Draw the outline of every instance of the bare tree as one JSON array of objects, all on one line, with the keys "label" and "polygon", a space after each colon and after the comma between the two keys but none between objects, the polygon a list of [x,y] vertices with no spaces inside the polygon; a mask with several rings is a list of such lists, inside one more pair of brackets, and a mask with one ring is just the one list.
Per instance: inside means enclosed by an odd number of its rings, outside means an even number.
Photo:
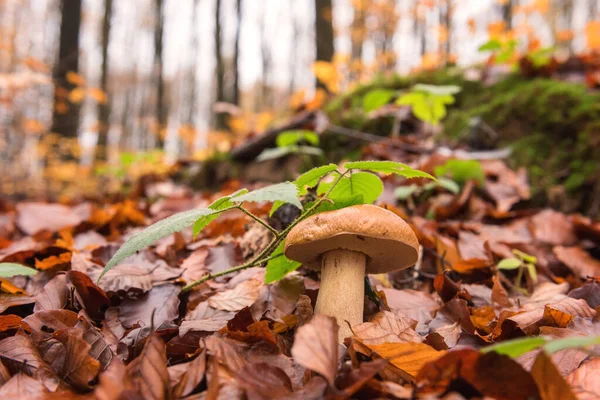
[{"label": "bare tree", "polygon": [[67,104],[67,94],[69,90],[73,89],[74,85],[67,81],[67,73],[72,72],[77,73],[79,64],[79,35],[80,29],[82,0],[61,0],[61,16],[59,54],[54,67],[53,76],[55,83],[55,105],[53,115],[52,131],[68,137],[76,137],[78,129],[79,109],[80,107],[76,104]]},{"label": "bare tree", "polygon": [[197,67],[196,62],[198,51],[199,42],[197,20],[197,9],[199,4],[199,0],[193,0],[192,23],[191,55],[192,60],[190,74],[190,82],[191,82],[189,90],[188,110],[187,123],[193,126],[194,118],[196,111],[196,95]]},{"label": "bare tree", "polygon": [[260,101],[255,103],[255,107],[266,106],[270,104],[270,82],[272,59],[270,44],[270,39],[267,33],[267,21],[266,12],[262,13],[261,28],[261,58],[262,74],[261,97]]},{"label": "bare tree", "polygon": [[446,31],[445,40],[441,44],[440,53],[442,54],[445,65],[448,63],[452,48],[451,49],[452,35],[452,21],[453,7],[452,0],[443,0],[443,8],[440,9],[440,23]]},{"label": "bare tree", "polygon": [[[316,61],[331,61],[333,57],[334,53],[333,15],[332,0],[315,0],[315,30]],[[317,85],[321,86],[321,83],[317,81]]]},{"label": "bare tree", "polygon": [[98,149],[97,156],[101,159],[105,159],[106,155],[107,135],[108,135],[110,111],[110,105],[108,93],[108,77],[109,55],[108,50],[110,39],[110,32],[113,4],[113,0],[105,0],[105,6],[101,34],[102,57],[101,72],[100,87],[106,96],[105,98],[105,102],[99,102],[98,107],[98,118],[99,122],[98,141]]},{"label": "bare tree", "polygon": [[[167,114],[167,107],[165,103],[165,93],[163,73],[163,45],[164,23],[164,0],[155,0],[155,19],[154,42],[154,70],[156,82],[157,95],[156,104],[156,114],[158,121],[159,129],[163,129],[166,124]],[[161,145],[162,141],[159,134],[159,145]]]},{"label": "bare tree", "polygon": [[355,2],[354,13],[351,28],[351,59],[361,61],[362,57],[364,40],[366,35],[365,17],[366,17],[365,13],[367,4],[367,0],[359,0]]},{"label": "bare tree", "polygon": [[[215,15],[215,32],[214,30],[216,69],[216,81],[217,85],[216,90],[216,102],[225,102],[225,94],[224,79],[225,69],[222,48],[222,39],[221,14],[222,10],[221,5],[221,0],[216,0]],[[225,116],[221,113],[216,114],[216,125],[217,129],[221,129],[225,127]]]},{"label": "bare tree", "polygon": [[506,0],[502,5],[501,3],[501,8],[502,18],[505,24],[507,29],[512,29],[513,9],[514,3],[513,5],[514,0]]},{"label": "bare tree", "polygon": [[236,27],[235,42],[235,46],[233,60],[233,72],[234,76],[233,80],[232,97],[232,103],[236,105],[240,104],[239,72],[239,64],[240,42],[240,38],[242,19],[242,4],[241,0],[236,0],[237,23]]}]

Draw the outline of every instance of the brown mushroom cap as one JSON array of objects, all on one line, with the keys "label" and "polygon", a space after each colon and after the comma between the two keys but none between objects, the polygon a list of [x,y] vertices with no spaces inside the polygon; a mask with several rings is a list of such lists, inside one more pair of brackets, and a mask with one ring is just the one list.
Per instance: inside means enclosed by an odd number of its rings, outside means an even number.
[{"label": "brown mushroom cap", "polygon": [[316,214],[302,221],[290,231],[285,241],[284,252],[287,257],[300,262],[310,269],[321,270],[321,255],[328,251],[336,249],[344,249],[361,252],[367,255],[366,273],[383,273],[403,269],[415,264],[418,259],[418,248],[419,244],[415,234],[408,224],[400,217],[388,210],[372,205],[359,205],[333,211]]}]

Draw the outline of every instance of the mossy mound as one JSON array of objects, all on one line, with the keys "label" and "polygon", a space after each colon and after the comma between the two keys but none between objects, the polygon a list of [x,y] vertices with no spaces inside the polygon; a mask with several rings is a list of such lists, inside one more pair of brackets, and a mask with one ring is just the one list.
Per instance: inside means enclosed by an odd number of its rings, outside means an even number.
[{"label": "mossy mound", "polygon": [[[568,192],[574,192],[597,182],[600,171],[600,94],[592,92],[582,85],[549,79],[528,79],[517,76],[512,76],[494,85],[483,88],[477,92],[470,92],[462,97],[458,107],[453,109],[444,123],[444,134],[456,142],[467,142],[484,147],[511,146],[513,150],[512,162],[516,166],[524,166],[528,168],[535,189],[546,189],[561,183]],[[495,137],[481,135],[475,121],[481,121],[498,133]]]},{"label": "mossy mound", "polygon": [[485,86],[481,82],[465,80],[460,69],[453,68],[407,77],[394,76],[378,78],[333,99],[324,109],[335,124],[379,135],[389,135],[393,122],[392,118],[369,119],[362,110],[362,101],[365,94],[372,90],[381,88],[397,90],[407,89],[417,83],[425,83],[439,85],[459,85],[462,89],[443,124],[443,132],[439,140],[459,145],[468,144],[471,149],[491,149],[510,145],[513,150],[510,162],[513,167],[525,166],[529,171],[534,194],[544,202],[548,201],[549,193],[558,186],[564,188],[565,196],[577,199],[565,207],[569,211],[576,209],[596,215],[600,212],[594,198],[600,192],[600,152],[600,94],[592,92],[582,85],[548,78],[527,78],[517,74],[510,75],[493,85]]}]

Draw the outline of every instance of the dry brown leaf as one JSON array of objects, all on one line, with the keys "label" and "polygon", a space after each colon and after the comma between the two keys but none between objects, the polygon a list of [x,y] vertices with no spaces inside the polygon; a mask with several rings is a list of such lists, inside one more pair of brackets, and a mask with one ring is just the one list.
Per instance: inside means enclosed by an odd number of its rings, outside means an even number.
[{"label": "dry brown leaf", "polygon": [[400,290],[394,289],[383,289],[389,306],[392,312],[417,321],[421,324],[426,324],[433,318],[433,314],[438,310],[440,306],[433,295],[427,293],[409,289]]},{"label": "dry brown leaf", "polygon": [[542,400],[577,400],[569,385],[561,375],[552,361],[552,359],[542,350],[537,356],[531,371],[531,375],[536,382],[539,389]]},{"label": "dry brown leaf", "polygon": [[497,308],[509,308],[513,306],[512,302],[509,297],[508,294],[502,285],[497,274],[493,278],[493,285],[492,289],[491,298],[492,304],[495,304]]},{"label": "dry brown leaf", "polygon": [[20,372],[15,375],[3,385],[0,388],[0,398],[7,399],[43,399],[50,394],[50,393],[41,382],[23,373]]},{"label": "dry brown leaf", "polygon": [[182,337],[188,332],[195,331],[215,332],[227,325],[228,321],[234,317],[235,313],[230,311],[218,310],[209,306],[208,302],[202,302],[193,310],[187,314],[181,324],[179,333]]},{"label": "dry brown leaf", "polygon": [[560,261],[566,265],[578,275],[582,277],[600,277],[600,261],[591,256],[589,253],[580,247],[576,246],[572,247],[557,246],[553,248],[553,252]]},{"label": "dry brown leaf", "polygon": [[171,284],[166,284],[155,287],[151,290],[135,299],[129,299],[122,301],[118,308],[118,319],[125,328],[130,328],[139,323],[145,327],[153,326],[157,328],[162,324],[166,322],[170,322],[179,317],[179,312],[178,308],[180,303],[178,296],[181,288],[179,286]]},{"label": "dry brown leaf", "polygon": [[34,312],[46,310],[61,309],[65,307],[67,303],[67,299],[69,292],[66,281],[66,275],[58,275],[45,285],[41,292],[35,296],[35,301]]},{"label": "dry brown leaf", "polygon": [[172,388],[172,395],[176,398],[187,396],[196,388],[197,388],[204,378],[206,370],[206,350],[203,350],[195,359],[189,362],[175,365],[168,367],[168,371]]},{"label": "dry brown leaf", "polygon": [[441,326],[437,328],[426,337],[425,343],[428,344],[437,350],[446,350],[454,347],[458,342],[460,338],[462,329],[458,320],[455,323],[448,325]]},{"label": "dry brown leaf", "polygon": [[152,333],[148,338],[140,355],[136,358],[126,367],[126,371],[130,378],[133,385],[142,398],[159,400],[168,398],[169,382],[169,376],[167,368],[167,362],[165,346],[164,342],[157,336]]},{"label": "dry brown leaf", "polygon": [[15,295],[0,293],[0,313],[3,313],[7,310],[12,307],[17,307],[31,304],[35,302],[35,299],[32,297],[24,295]]},{"label": "dry brown leaf", "polygon": [[63,368],[57,372],[61,378],[75,387],[81,390],[85,390],[90,389],[90,385],[94,380],[100,368],[100,363],[89,355],[91,347],[83,338],[83,331],[76,328],[70,328],[57,331],[52,336],[64,346],[65,358]]},{"label": "dry brown leaf", "polygon": [[24,232],[29,235],[33,235],[43,230],[55,232],[67,227],[79,225],[82,221],[81,217],[70,208],[59,204],[37,203],[19,203],[17,206],[17,218],[16,222],[18,227]]},{"label": "dry brown leaf", "polygon": [[600,371],[600,358],[595,358],[585,362],[576,370],[569,375],[566,380],[570,385],[574,394],[575,394],[578,400],[595,400],[600,398],[600,380],[598,378]]},{"label": "dry brown leaf", "polygon": [[531,217],[531,229],[536,239],[541,242],[553,245],[568,246],[577,243],[577,238],[572,221],[564,214],[550,209],[546,209]]},{"label": "dry brown leaf", "polygon": [[415,331],[416,322],[406,318],[400,318],[391,312],[387,311],[382,311],[373,316],[370,322],[366,322],[355,326],[352,329],[354,333],[364,344],[369,345],[388,343],[397,343],[410,342],[417,343],[422,342],[422,338]]},{"label": "dry brown leaf", "polygon": [[307,368],[321,374],[333,387],[338,365],[338,332],[339,328],[336,322],[335,318],[323,315],[317,315],[312,318],[310,322],[297,329],[293,346],[292,345],[291,353],[297,363]]},{"label": "dry brown leaf", "polygon": [[595,309],[596,307],[600,306],[600,283],[595,280],[591,280],[582,286],[573,290],[569,293],[569,297],[577,299],[583,299],[587,302],[590,307]]},{"label": "dry brown leaf", "polygon": [[245,307],[249,307],[259,298],[260,288],[263,285],[261,281],[250,279],[239,284],[232,289],[218,293],[208,299],[208,304],[215,309],[229,311],[238,311]]},{"label": "dry brown leaf", "polygon": [[291,380],[285,372],[280,368],[264,363],[250,363],[236,372],[236,385],[240,386],[244,391],[249,400],[287,399],[291,397],[293,392]]}]

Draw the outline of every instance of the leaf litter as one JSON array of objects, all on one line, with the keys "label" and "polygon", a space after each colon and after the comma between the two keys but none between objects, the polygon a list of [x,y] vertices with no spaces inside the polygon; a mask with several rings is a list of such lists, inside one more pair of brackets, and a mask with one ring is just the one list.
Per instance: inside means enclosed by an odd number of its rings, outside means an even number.
[{"label": "leaf litter", "polygon": [[[368,277],[377,301],[367,297],[364,323],[352,327],[354,335],[338,345],[336,319],[312,314],[318,289],[318,275],[301,267],[276,283],[266,284],[264,268],[253,268],[205,282],[186,294],[181,287],[210,273],[217,273],[251,258],[268,243],[268,231],[239,211],[215,220],[195,239],[190,228],[199,215],[193,213],[179,221],[182,233],[158,232],[159,241],[140,251],[117,249],[127,240],[158,219],[206,205],[242,184],[231,182],[219,193],[194,194],[186,187],[168,180],[147,185],[144,196],[115,203],[22,203],[4,208],[0,217],[9,222],[1,232],[0,262],[21,264],[37,270],[37,275],[5,277],[0,282],[0,397],[5,398],[147,398],[151,399],[204,398],[292,399],[398,398],[593,399],[600,397],[598,345],[559,349],[551,354],[537,345],[512,357],[493,351],[482,353],[484,347],[525,337],[555,340],[600,335],[600,259],[600,231],[598,223],[578,215],[533,207],[525,170],[512,171],[502,160],[482,161],[483,184],[465,182],[456,194],[438,186],[419,201],[401,200],[394,203],[385,193],[408,184],[403,178],[386,176],[380,204],[406,219],[420,238],[422,256],[415,267],[385,276]],[[411,164],[431,174],[449,158],[434,153],[411,157]],[[496,268],[500,260],[514,258],[517,253],[531,258],[536,274],[515,264],[511,269]],[[406,162],[406,154],[391,153],[379,144],[365,147],[362,154]],[[269,218],[270,203],[249,204],[253,212]],[[116,253],[117,261],[98,283],[102,270]],[[269,219],[273,226],[286,226],[274,213]],[[310,195],[303,184],[301,194]]]}]

